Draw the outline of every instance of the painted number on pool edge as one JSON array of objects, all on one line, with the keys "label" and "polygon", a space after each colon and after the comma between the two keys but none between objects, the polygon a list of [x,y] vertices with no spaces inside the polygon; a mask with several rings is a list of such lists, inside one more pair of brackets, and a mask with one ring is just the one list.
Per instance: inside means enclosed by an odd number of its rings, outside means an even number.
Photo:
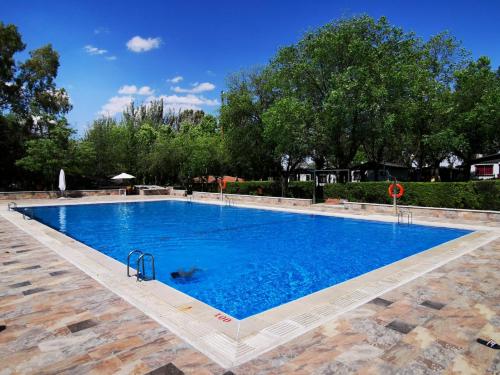
[{"label": "painted number on pool edge", "polygon": [[219,313],[218,313],[214,315],[216,316],[215,317],[220,320],[226,323],[230,322],[232,319],[223,314]]}]

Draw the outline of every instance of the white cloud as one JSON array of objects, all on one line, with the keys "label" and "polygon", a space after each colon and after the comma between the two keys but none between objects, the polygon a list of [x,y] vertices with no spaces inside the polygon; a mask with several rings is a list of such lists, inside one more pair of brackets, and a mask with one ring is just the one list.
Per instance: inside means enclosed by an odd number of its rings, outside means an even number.
[{"label": "white cloud", "polygon": [[139,88],[135,85],[123,85],[118,91],[119,94],[124,95],[133,95],[138,94],[136,95],[150,96],[154,94],[154,90],[153,90],[148,86],[143,86]]},{"label": "white cloud", "polygon": [[133,96],[115,96],[110,98],[107,103],[102,106],[98,114],[102,116],[109,116],[111,117],[117,114],[122,112],[133,100]]},{"label": "white cloud", "polygon": [[183,78],[182,76],[176,76],[170,79],[167,79],[167,83],[168,82],[175,84],[180,82],[184,79]]},{"label": "white cloud", "polygon": [[100,49],[91,45],[87,45],[83,47],[85,48],[84,49],[88,54],[93,55],[101,55],[107,53],[107,50],[103,49]]},{"label": "white cloud", "polygon": [[178,86],[170,88],[175,92],[178,93],[190,93],[192,94],[205,92],[214,90],[216,86],[213,84],[209,82],[206,82],[202,83],[198,83],[192,84],[193,88],[189,89],[182,88]]},{"label": "white cloud", "polygon": [[113,61],[117,59],[117,57],[113,55],[114,56],[108,56],[104,58],[109,61]]},{"label": "white cloud", "polygon": [[132,95],[137,93],[137,86],[133,85],[123,85],[118,91],[119,94],[128,95]]},{"label": "white cloud", "polygon": [[110,30],[108,28],[104,27],[98,27],[94,29],[94,34],[98,35],[99,34],[109,34]]},{"label": "white cloud", "polygon": [[150,102],[153,100],[163,100],[164,106],[166,110],[171,110],[176,111],[188,109],[201,109],[201,106],[215,106],[220,103],[215,99],[209,99],[199,96],[189,94],[184,96],[174,95],[169,95],[151,96],[146,99],[146,102]]},{"label": "white cloud", "polygon": [[154,90],[153,90],[148,86],[144,86],[139,89],[138,88],[137,94],[140,95],[149,96],[147,95],[152,95],[154,94]]},{"label": "white cloud", "polygon": [[126,44],[127,48],[132,51],[138,53],[145,52],[154,49],[159,48],[162,39],[158,37],[154,38],[143,38],[139,36],[135,36],[129,40]]}]

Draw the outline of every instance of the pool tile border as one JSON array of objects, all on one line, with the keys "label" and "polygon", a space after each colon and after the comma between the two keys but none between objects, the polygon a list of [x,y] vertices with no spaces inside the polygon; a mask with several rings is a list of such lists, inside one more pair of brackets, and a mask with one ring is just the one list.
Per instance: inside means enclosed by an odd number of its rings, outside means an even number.
[{"label": "pool tile border", "polygon": [[[67,236],[34,220],[23,220],[22,215],[15,212],[6,212],[1,215],[32,236],[109,289],[151,317],[223,367],[227,368],[242,364],[331,320],[341,314],[373,300],[377,297],[500,237],[500,231],[496,228],[448,223],[439,223],[418,221],[419,224],[471,229],[476,231],[458,239],[443,244],[360,276],[242,320],[238,320],[166,285],[157,281],[137,283],[133,278],[127,278],[123,264]],[[358,215],[342,215],[299,209],[237,205],[241,207],[266,209],[331,216],[353,217],[357,219],[380,220],[376,214],[364,219]],[[394,221],[386,216],[383,221]],[[108,201],[91,203],[117,203]],[[63,201],[55,204],[68,204]],[[220,204],[210,202],[199,203]]]}]

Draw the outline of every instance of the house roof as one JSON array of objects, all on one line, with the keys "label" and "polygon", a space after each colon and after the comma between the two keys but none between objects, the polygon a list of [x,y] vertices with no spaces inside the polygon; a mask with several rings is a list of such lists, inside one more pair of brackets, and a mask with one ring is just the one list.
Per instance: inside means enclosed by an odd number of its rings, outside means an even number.
[{"label": "house roof", "polygon": [[409,169],[407,166],[395,163],[389,162],[379,163],[371,162],[367,162],[352,167],[351,169],[371,169],[375,167],[382,168],[387,167],[403,169]]},{"label": "house roof", "polygon": [[477,164],[487,162],[491,162],[496,163],[500,162],[500,151],[499,153],[487,155],[476,159],[472,161],[472,164]]}]

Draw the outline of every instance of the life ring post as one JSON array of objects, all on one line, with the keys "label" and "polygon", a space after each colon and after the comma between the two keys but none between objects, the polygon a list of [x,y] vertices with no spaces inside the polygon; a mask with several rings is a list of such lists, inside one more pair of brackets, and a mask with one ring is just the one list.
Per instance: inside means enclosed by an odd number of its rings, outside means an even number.
[{"label": "life ring post", "polygon": [[[404,194],[404,187],[395,179],[393,183],[389,185],[388,191],[389,197],[393,198],[394,200],[394,207],[396,214],[397,212],[397,199],[401,198]],[[394,190],[397,189],[397,192]]]}]

